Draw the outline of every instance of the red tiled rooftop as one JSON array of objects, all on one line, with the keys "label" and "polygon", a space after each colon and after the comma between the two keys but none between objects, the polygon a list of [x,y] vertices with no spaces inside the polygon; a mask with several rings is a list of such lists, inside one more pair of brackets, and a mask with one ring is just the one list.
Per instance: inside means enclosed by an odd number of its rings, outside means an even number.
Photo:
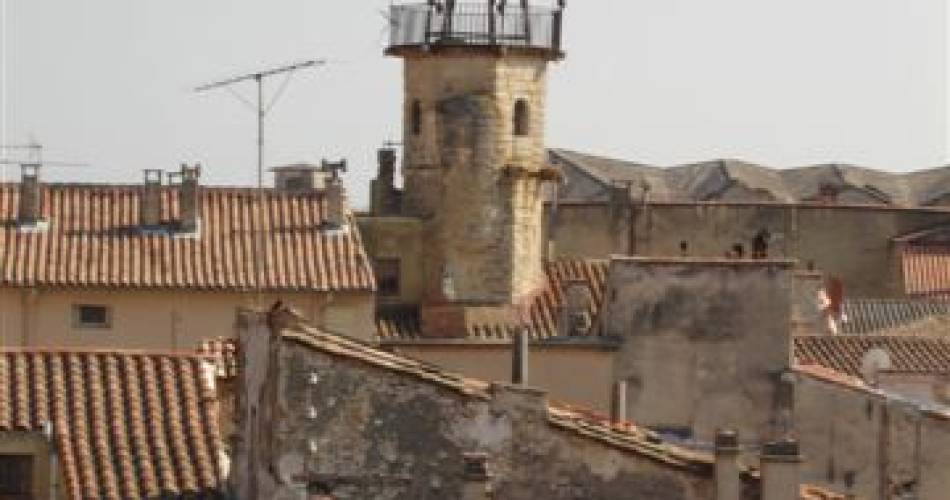
[{"label": "red tiled rooftop", "polygon": [[950,245],[922,245],[920,246],[908,246],[902,249],[901,258],[905,293],[911,296],[939,299],[950,299]]},{"label": "red tiled rooftop", "polygon": [[797,363],[804,365],[819,365],[844,374],[860,377],[863,358],[870,349],[879,348],[887,352],[891,361],[891,370],[908,373],[931,374],[950,373],[950,340],[939,338],[917,337],[840,335],[838,336],[803,336],[794,338],[794,352]]},{"label": "red tiled rooftop", "polygon": [[[140,186],[51,184],[41,187],[42,214],[49,222],[48,231],[20,231],[15,223],[19,201],[18,184],[0,184],[0,285],[17,286],[222,289],[245,290],[252,289],[310,291],[373,290],[376,284],[355,223],[342,230],[326,230],[322,225],[326,216],[326,199],[321,193],[291,194],[263,191],[263,209],[258,209],[258,192],[250,189],[205,187],[200,190],[200,237],[178,237],[162,232],[142,232],[138,213],[142,190]],[[162,220],[169,224],[179,218],[179,196],[177,188],[166,186],[161,191]],[[262,234],[262,263],[259,267],[253,248],[257,232]]]},{"label": "red tiled rooftop", "polygon": [[190,498],[223,492],[225,472],[220,461],[223,448],[219,433],[216,396],[206,371],[206,362],[198,356],[92,352],[4,351],[0,355],[0,431],[42,431],[49,421],[58,456],[63,492],[69,499],[108,498]]}]

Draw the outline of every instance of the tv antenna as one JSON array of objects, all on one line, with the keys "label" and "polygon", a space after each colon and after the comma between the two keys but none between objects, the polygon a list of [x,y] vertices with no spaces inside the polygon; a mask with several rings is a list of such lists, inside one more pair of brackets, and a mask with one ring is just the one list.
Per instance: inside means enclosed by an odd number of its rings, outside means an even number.
[{"label": "tv antenna", "polygon": [[22,160],[12,160],[4,158],[0,158],[0,165],[18,165],[22,167],[35,170],[42,166],[75,167],[86,167],[90,165],[82,163],[55,161],[43,161],[42,156],[43,146],[34,140],[24,144],[0,145],[0,150],[27,150],[28,159]]},{"label": "tv antenna", "polygon": [[[325,65],[327,60],[321,59],[313,59],[243,75],[195,87],[195,92],[200,93],[221,88],[225,88],[236,98],[256,111],[258,124],[257,184],[258,211],[263,209],[264,122],[266,116],[283,94],[289,83],[293,73],[308,68]],[[263,275],[263,226],[256,229],[252,243],[253,247],[252,251],[256,265],[255,282],[256,300],[259,307],[262,301]],[[281,74],[285,75],[285,79],[271,99],[269,103],[265,104],[263,94],[263,86],[264,80]],[[255,81],[257,89],[257,103],[252,103],[234,90],[231,86],[248,81]]]},{"label": "tv antenna", "polygon": [[[243,75],[195,87],[195,92],[200,93],[220,88],[225,88],[241,101],[256,110],[258,119],[258,157],[257,161],[258,189],[262,188],[263,182],[264,142],[264,118],[280,98],[286,89],[294,72],[307,68],[325,65],[327,60],[313,59]],[[264,79],[282,74],[286,75],[284,81],[269,102],[265,105],[263,95],[263,87]],[[257,88],[257,101],[255,105],[233,90],[232,86],[247,81],[255,81]]]}]

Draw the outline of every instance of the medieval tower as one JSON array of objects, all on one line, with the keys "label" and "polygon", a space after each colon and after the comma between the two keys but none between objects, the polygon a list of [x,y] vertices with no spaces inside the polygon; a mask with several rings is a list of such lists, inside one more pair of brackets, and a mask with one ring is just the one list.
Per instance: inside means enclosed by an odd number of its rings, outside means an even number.
[{"label": "medieval tower", "polygon": [[449,0],[414,5],[397,5],[392,8],[392,41],[386,53],[404,59],[404,189],[401,205],[401,214],[424,219],[425,281],[428,296],[456,302],[513,304],[535,292],[542,283],[544,252],[543,215],[544,185],[557,177],[548,165],[544,137],[547,65],[563,56],[560,44],[563,7],[537,7],[524,0],[517,4],[496,0],[465,4]]}]

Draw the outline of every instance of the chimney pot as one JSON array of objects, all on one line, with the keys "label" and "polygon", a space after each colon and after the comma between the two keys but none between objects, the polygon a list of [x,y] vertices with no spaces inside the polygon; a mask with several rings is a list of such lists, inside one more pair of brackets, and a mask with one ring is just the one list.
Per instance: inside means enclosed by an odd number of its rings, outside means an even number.
[{"label": "chimney pot", "polygon": [[763,500],[795,500],[799,499],[800,483],[800,452],[798,442],[790,437],[778,441],[766,443],[763,447],[761,459],[762,495]]},{"label": "chimney pot", "polygon": [[192,167],[182,164],[180,172],[179,203],[180,218],[178,223],[179,229],[184,232],[193,232],[197,231],[199,222],[199,207],[200,187],[199,183],[201,172],[201,167],[199,164]]},{"label": "chimney pot", "polygon": [[19,204],[18,217],[20,224],[30,225],[40,223],[41,209],[41,202],[39,172],[40,168],[40,164],[21,164],[21,171],[20,196]]},{"label": "chimney pot", "polygon": [[739,441],[737,432],[733,430],[719,430],[715,438],[715,469],[716,491],[716,500],[740,500],[741,490],[740,471],[738,459],[739,455]]},{"label": "chimney pot", "polygon": [[528,358],[529,354],[529,337],[526,328],[521,328],[516,333],[512,340],[512,383],[519,385],[527,385],[528,381],[529,362]]},{"label": "chimney pot", "polygon": [[164,174],[161,170],[153,169],[146,169],[144,172],[144,180],[141,200],[140,203],[140,224],[145,227],[155,227],[160,225],[161,221],[161,188]]},{"label": "chimney pot", "polygon": [[342,183],[338,178],[336,179],[331,178],[327,181],[326,190],[326,208],[327,210],[325,220],[326,225],[332,228],[341,228],[345,223],[345,192]]},{"label": "chimney pot", "polygon": [[624,379],[619,381],[615,382],[613,389],[613,395],[611,403],[611,421],[615,424],[621,424],[627,420],[627,402],[626,398],[627,394],[627,383]]},{"label": "chimney pot", "polygon": [[562,307],[562,314],[560,320],[560,332],[562,336],[567,337],[583,336],[587,333],[591,325],[589,311],[592,298],[589,285],[585,279],[570,279],[564,283],[564,303]]}]

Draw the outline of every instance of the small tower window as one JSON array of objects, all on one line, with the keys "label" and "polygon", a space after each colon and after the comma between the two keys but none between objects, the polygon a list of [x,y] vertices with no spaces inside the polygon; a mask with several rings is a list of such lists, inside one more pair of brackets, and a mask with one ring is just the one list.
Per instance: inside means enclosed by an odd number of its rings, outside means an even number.
[{"label": "small tower window", "polygon": [[411,127],[412,135],[420,135],[422,126],[421,122],[422,118],[421,105],[420,101],[417,99],[412,101],[410,115]]},{"label": "small tower window", "polygon": [[514,133],[515,136],[527,136],[529,133],[529,110],[527,100],[523,99],[519,99],[515,102],[513,119]]}]

